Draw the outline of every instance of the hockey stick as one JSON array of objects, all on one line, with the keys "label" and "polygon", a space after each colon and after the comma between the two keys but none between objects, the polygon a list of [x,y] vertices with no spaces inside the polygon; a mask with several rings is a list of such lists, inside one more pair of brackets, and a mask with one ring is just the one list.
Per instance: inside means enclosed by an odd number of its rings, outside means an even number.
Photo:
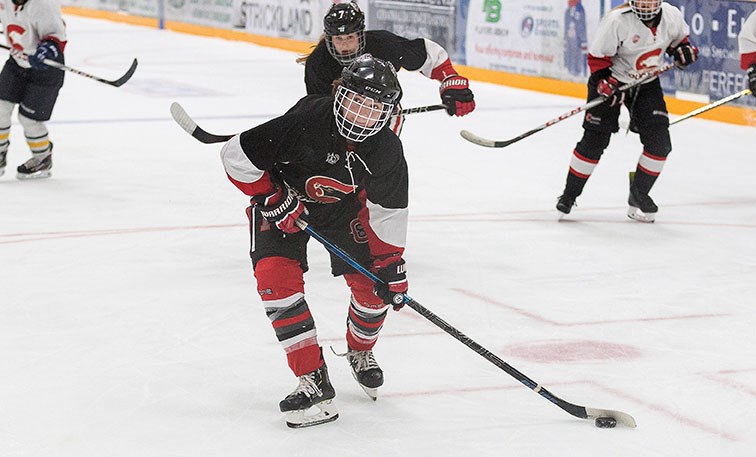
[{"label": "hockey stick", "polygon": [[[609,96],[599,96],[591,101],[541,125],[518,136],[508,140],[497,141],[484,138],[474,134],[466,130],[462,130],[460,134],[463,138],[475,144],[486,147],[495,148],[503,148],[530,136],[570,117],[581,112],[588,110],[603,103],[608,100]],[[677,66],[676,64],[671,63],[658,68],[637,80],[619,87],[616,92],[621,92],[637,86]]]},{"label": "hockey stick", "polygon": [[[195,121],[190,117],[179,103],[175,102],[171,104],[170,109],[173,119],[188,133],[201,142],[207,144],[226,142],[234,136],[232,135],[217,135],[209,133],[197,125]],[[400,115],[413,114],[446,109],[445,105],[430,105],[400,110]]]},{"label": "hockey stick", "polygon": [[682,121],[695,116],[742,97],[750,94],[753,92],[749,89],[745,89],[741,91],[736,93],[735,93],[697,109],[681,116],[674,120],[675,121],[670,122],[670,126],[678,123]]},{"label": "hockey stick", "polygon": [[[568,402],[556,396],[549,391],[455,328],[436,315],[406,294],[404,294],[404,303],[424,317],[481,356],[501,369],[532,390],[570,414],[579,418],[592,420],[609,417],[614,419],[618,423],[633,428],[637,427],[633,416],[620,411],[585,407]],[[353,268],[375,283],[382,283],[383,281],[355,260],[340,248],[323,237],[303,221],[298,219],[297,224],[301,229],[320,242],[331,252],[340,258]]]},{"label": "hockey stick", "polygon": [[[104,83],[115,87],[119,87],[128,81],[133,76],[138,64],[136,57],[129,68],[123,76],[115,80],[107,80],[99,77],[65,65],[49,59],[42,59],[44,64],[54,68],[66,71]],[[13,54],[20,56],[25,59],[28,60],[29,55],[5,45],[0,44],[0,48],[8,50]]]},{"label": "hockey stick", "polygon": [[403,115],[412,114],[422,113],[427,112],[441,110],[445,110],[446,106],[442,104],[433,105],[421,106],[412,108],[402,109],[399,114]]},{"label": "hockey stick", "polygon": [[173,118],[179,126],[192,136],[201,142],[207,144],[225,142],[231,139],[235,135],[217,135],[209,133],[197,125],[195,121],[190,117],[179,103],[173,102],[169,108]]}]

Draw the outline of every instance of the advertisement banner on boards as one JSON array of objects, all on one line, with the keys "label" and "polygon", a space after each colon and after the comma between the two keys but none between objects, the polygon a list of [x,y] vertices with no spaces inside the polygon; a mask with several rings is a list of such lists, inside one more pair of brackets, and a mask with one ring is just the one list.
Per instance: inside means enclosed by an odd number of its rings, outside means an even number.
[{"label": "advertisement banner on boards", "polygon": [[[690,27],[690,41],[699,48],[699,59],[689,67],[682,71],[676,71],[672,74],[664,75],[662,81],[665,92],[675,95],[681,92],[702,95],[714,101],[747,88],[747,79],[745,71],[740,68],[740,55],[738,49],[737,37],[746,18],[756,10],[756,2],[744,2],[709,0],[669,0],[669,3],[679,8],[683,13],[686,21]],[[744,97],[731,103],[747,106],[756,106],[756,97]]]},{"label": "advertisement banner on boards", "polygon": [[368,7],[367,28],[375,30],[387,30],[395,34],[409,39],[422,38],[430,39],[445,48],[455,61],[456,38],[455,34],[456,0],[369,0]]},{"label": "advertisement banner on boards", "polygon": [[305,41],[317,42],[322,34],[323,30],[323,17],[332,3],[328,1],[314,0],[244,0],[243,10],[243,16],[245,20],[245,28],[248,33]]},{"label": "advertisement banner on boards", "polygon": [[465,59],[467,65],[521,74],[551,77],[561,79],[583,81],[587,78],[586,54],[587,44],[598,23],[601,0],[547,0],[536,4],[527,0],[469,0],[465,30]]}]

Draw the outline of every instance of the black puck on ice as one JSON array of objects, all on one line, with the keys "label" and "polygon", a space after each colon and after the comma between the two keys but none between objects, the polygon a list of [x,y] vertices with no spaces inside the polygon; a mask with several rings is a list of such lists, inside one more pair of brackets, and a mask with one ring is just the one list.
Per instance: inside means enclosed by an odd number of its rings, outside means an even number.
[{"label": "black puck on ice", "polygon": [[611,417],[598,417],[595,419],[595,423],[596,427],[601,428],[612,428],[616,427],[617,422],[615,418]]}]

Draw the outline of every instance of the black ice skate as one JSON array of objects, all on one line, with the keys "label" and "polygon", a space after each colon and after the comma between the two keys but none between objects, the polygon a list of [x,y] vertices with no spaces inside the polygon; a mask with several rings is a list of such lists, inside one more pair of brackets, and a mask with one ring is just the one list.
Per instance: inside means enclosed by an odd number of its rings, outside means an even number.
[{"label": "black ice skate", "polygon": [[350,364],[354,378],[360,385],[368,396],[375,401],[377,400],[377,391],[378,387],[382,386],[384,381],[383,376],[383,372],[375,360],[372,350],[362,351],[354,351],[350,349],[346,354],[347,359]]},{"label": "black ice skate", "polygon": [[642,194],[637,190],[635,186],[631,185],[628,200],[629,208],[627,214],[629,218],[646,223],[653,223],[655,219],[655,215],[658,211],[658,207],[651,198],[651,197],[646,194]]},{"label": "black ice skate", "polygon": [[[279,403],[280,411],[286,414],[287,427],[296,428],[302,428],[321,424],[333,421],[338,418],[338,412],[332,402],[336,392],[330,382],[325,362],[319,369],[299,377],[299,384],[295,390]],[[315,407],[318,411],[314,413],[308,410]]]},{"label": "black ice skate", "polygon": [[556,205],[556,209],[560,212],[560,219],[565,215],[570,214],[572,207],[576,206],[575,197],[564,194],[559,197]]},{"label": "black ice skate", "polygon": [[0,177],[4,174],[7,163],[6,159],[7,151],[3,151],[5,152],[0,152]]},{"label": "black ice skate", "polygon": [[17,167],[17,178],[21,180],[38,179],[47,178],[51,176],[52,160],[52,153],[41,153],[39,154],[34,154],[33,157],[23,164]]}]

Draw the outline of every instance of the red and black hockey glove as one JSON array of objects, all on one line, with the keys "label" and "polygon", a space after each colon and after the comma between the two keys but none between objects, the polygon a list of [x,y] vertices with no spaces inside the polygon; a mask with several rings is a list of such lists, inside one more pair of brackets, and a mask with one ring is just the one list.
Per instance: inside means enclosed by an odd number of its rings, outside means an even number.
[{"label": "red and black hockey glove", "polygon": [[747,73],[749,88],[752,93],[751,95],[755,97],[756,97],[756,64],[754,64],[749,67]]},{"label": "red and black hockey glove", "polygon": [[392,305],[396,312],[404,306],[404,295],[408,290],[405,262],[399,254],[388,257],[374,260],[371,271],[380,278],[382,282],[376,282],[374,286],[374,294],[382,299],[385,304]]},{"label": "red and black hockey glove", "polygon": [[303,203],[288,186],[274,183],[274,188],[272,192],[266,195],[259,195],[252,198],[255,205],[269,222],[285,233],[295,233],[301,230],[295,222],[304,214],[308,213]]},{"label": "red and black hockey glove", "polygon": [[35,53],[33,55],[29,55],[28,60],[31,67],[36,70],[44,70],[48,68],[48,66],[42,62],[46,59],[57,61],[59,57],[60,52],[56,44],[53,41],[47,40],[39,43]]},{"label": "red and black hockey glove", "polygon": [[699,53],[698,48],[687,42],[685,42],[678,45],[677,47],[668,49],[667,53],[673,57],[675,63],[680,67],[684,67],[691,64],[696,61]]},{"label": "red and black hockey glove", "polygon": [[449,115],[463,116],[472,112],[475,108],[474,96],[472,92],[469,88],[469,82],[467,78],[456,74],[445,77],[442,82],[440,88],[440,92],[442,103],[446,106],[446,110]]},{"label": "red and black hockey glove", "polygon": [[618,90],[620,86],[619,81],[615,78],[610,76],[610,77],[599,80],[597,86],[597,91],[599,95],[605,97],[611,106],[622,104],[625,98],[625,93]]}]

